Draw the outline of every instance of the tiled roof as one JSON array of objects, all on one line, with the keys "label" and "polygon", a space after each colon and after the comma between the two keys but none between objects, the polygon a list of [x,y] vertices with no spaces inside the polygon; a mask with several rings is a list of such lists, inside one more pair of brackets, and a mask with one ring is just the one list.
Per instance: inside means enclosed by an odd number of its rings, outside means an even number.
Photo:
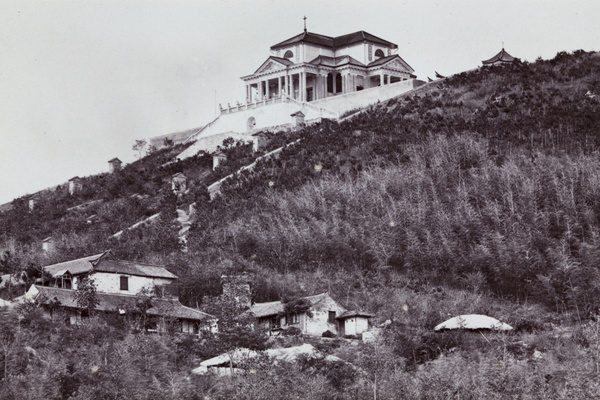
[{"label": "tiled roof", "polygon": [[291,44],[302,42],[311,43],[323,46],[333,47],[333,38],[328,36],[307,32],[302,32],[302,33],[284,41],[279,43],[272,46],[271,49],[274,49],[287,46]]},{"label": "tiled roof", "polygon": [[398,45],[363,31],[358,31],[356,32],[336,37],[332,37],[308,32],[304,32],[291,38],[272,46],[271,49],[275,49],[302,42],[314,44],[334,48],[348,45],[359,42],[366,41],[390,47],[395,49]]},{"label": "tiled roof", "polygon": [[354,43],[363,41],[364,40],[385,46],[389,46],[393,48],[397,48],[397,45],[393,43],[383,39],[364,31],[360,31],[336,37],[332,40],[335,47],[338,47]]},{"label": "tiled roof", "polygon": [[364,317],[369,318],[373,317],[373,315],[369,313],[358,311],[353,311],[355,310],[351,311],[347,311],[336,317],[336,319],[345,319],[353,317]]},{"label": "tiled roof", "polygon": [[109,259],[103,259],[94,266],[94,271],[103,272],[107,272],[141,276],[172,279],[176,279],[177,276],[168,271],[166,268],[159,266],[148,265],[126,261]]},{"label": "tiled roof", "polygon": [[72,275],[76,275],[94,271],[125,274],[131,275],[171,279],[175,279],[178,277],[163,267],[143,264],[132,262],[114,259],[108,250],[106,252],[74,260],[64,262],[44,267],[44,270],[54,277],[62,275],[68,272]]},{"label": "tiled roof", "polygon": [[321,65],[335,67],[347,64],[350,64],[358,66],[365,67],[365,65],[359,61],[352,57],[347,55],[336,57],[332,57],[320,55],[308,63],[315,65]]},{"label": "tiled roof", "polygon": [[[180,319],[203,320],[217,319],[214,316],[189,307],[183,306],[177,299],[158,299],[154,298],[150,300],[152,307],[147,310],[147,315],[163,316]],[[95,310],[107,312],[115,312],[131,310],[136,308],[137,301],[145,298],[140,296],[105,293],[96,293],[98,304]],[[34,296],[34,299],[39,301],[43,304],[48,304],[54,301],[58,301],[61,306],[71,308],[79,308],[75,296],[76,291],[74,290],[49,287],[34,285],[39,293]]]},{"label": "tiled roof", "polygon": [[105,256],[108,252],[104,252],[99,254],[98,254],[74,260],[72,260],[44,267],[45,272],[50,273],[53,277],[62,275],[66,273],[67,271],[73,275],[75,275],[92,271],[94,263],[95,263],[100,259]]},{"label": "tiled roof", "polygon": [[512,56],[508,53],[502,47],[502,50],[490,59],[481,62],[485,65],[490,64],[492,64],[498,62],[512,62],[516,60],[516,58]]},{"label": "tiled roof", "polygon": [[[273,302],[261,303],[257,303],[252,306],[248,311],[258,318],[276,315],[282,313],[284,310],[284,303],[280,301],[275,301]],[[302,298],[309,301],[313,306],[325,298],[329,296],[326,292],[321,294],[306,297]]]}]

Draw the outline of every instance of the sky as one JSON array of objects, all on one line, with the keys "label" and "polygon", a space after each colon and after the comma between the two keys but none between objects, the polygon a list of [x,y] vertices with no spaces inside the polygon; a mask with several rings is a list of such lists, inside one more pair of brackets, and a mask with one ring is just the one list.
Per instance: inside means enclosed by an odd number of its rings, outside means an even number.
[{"label": "sky", "polygon": [[551,58],[559,51],[600,51],[600,0],[502,1],[476,0],[442,1],[355,0],[301,1],[275,0],[104,0],[0,0],[0,203],[62,183],[75,176],[81,177],[108,171],[107,161],[117,156],[126,163],[136,159],[132,147],[136,140],[202,126],[215,118],[218,105],[245,100],[244,84],[239,78],[252,73],[268,58],[270,46],[301,33],[306,15],[308,31],[333,36],[364,30],[398,45],[398,54],[414,68],[419,79],[436,76],[434,71],[447,75],[478,67],[482,60],[492,57],[504,46],[511,55],[529,61]]}]

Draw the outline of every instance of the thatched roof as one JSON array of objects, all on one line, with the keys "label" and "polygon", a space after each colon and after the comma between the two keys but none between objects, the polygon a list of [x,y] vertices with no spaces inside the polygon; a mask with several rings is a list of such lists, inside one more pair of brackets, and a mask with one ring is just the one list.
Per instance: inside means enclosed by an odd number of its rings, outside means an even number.
[{"label": "thatched roof", "polygon": [[488,316],[477,314],[471,314],[469,315],[462,315],[454,317],[438,325],[434,329],[435,331],[455,329],[467,329],[471,330],[484,329],[499,330],[504,331],[513,329],[511,326],[496,319]]}]

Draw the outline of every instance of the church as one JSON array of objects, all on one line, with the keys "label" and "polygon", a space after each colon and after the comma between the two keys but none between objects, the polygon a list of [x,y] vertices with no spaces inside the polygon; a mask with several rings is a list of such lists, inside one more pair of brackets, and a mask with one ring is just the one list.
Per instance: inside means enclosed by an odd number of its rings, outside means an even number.
[{"label": "church", "polygon": [[333,37],[307,31],[305,19],[304,31],[299,34],[271,46],[270,53],[254,73],[241,77],[244,87],[242,101],[219,106],[220,114],[204,127],[148,139],[150,143],[159,149],[166,138],[176,143],[195,142],[176,157],[181,160],[195,155],[200,151],[215,152],[225,139],[252,141],[255,133],[267,129],[295,129],[299,116],[304,124],[316,123],[324,119],[337,120],[351,112],[394,97],[418,87],[425,83],[416,79],[413,68],[398,54],[398,45],[367,32],[361,31]]},{"label": "church", "polygon": [[253,74],[241,78],[246,84],[246,104],[284,96],[303,102],[309,102],[341,94],[353,92],[415,78],[414,71],[397,53],[398,45],[364,31],[360,31],[340,36],[334,37],[308,32],[305,27],[304,32],[270,47],[271,55]]}]

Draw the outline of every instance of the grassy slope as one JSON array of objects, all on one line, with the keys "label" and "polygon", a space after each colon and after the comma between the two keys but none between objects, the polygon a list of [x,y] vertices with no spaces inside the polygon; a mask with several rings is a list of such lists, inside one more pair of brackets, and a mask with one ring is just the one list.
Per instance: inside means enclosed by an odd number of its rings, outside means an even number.
[{"label": "grassy slope", "polygon": [[[258,398],[269,393],[271,398],[368,398],[377,390],[380,398],[598,398],[600,331],[592,315],[597,312],[600,284],[598,271],[600,167],[597,156],[600,103],[585,97],[586,91],[600,92],[600,64],[598,54],[578,53],[515,68],[502,68],[462,74],[374,108],[343,124],[326,123],[301,130],[302,142],[284,152],[280,159],[261,164],[253,173],[230,182],[219,201],[199,203],[197,224],[190,235],[187,254],[158,250],[147,231],[112,244],[117,254],[169,265],[180,277],[181,299],[194,306],[205,293],[217,294],[221,272],[245,269],[255,272],[255,300],[270,300],[282,295],[309,294],[327,290],[349,307],[375,312],[374,322],[393,321],[378,345],[347,346],[334,342],[321,348],[361,367],[363,372],[355,375],[339,367],[257,364],[253,375],[232,380],[189,380],[180,361],[161,361],[150,374],[134,362],[138,348],[152,342],[152,356],[184,353],[191,359],[200,347],[139,336],[122,340],[110,335],[69,360],[72,371],[48,371],[44,365],[66,365],[68,357],[41,339],[32,345],[53,363],[33,363],[0,389],[22,394],[55,387],[56,376],[72,378],[81,370],[80,398],[105,384],[141,399],[152,390],[168,392],[175,398],[193,398],[191,392],[218,398]],[[450,315],[479,312],[497,317],[519,328],[515,334],[431,333],[432,327]],[[81,252],[108,244],[91,236],[73,234],[80,242],[72,244]],[[171,171],[155,175],[150,168],[145,192],[155,190]],[[117,187],[128,194],[139,192],[135,185],[145,185],[132,177],[131,185],[122,179]],[[83,373],[96,363],[101,365],[98,379]],[[239,149],[237,160],[231,159],[231,170],[248,155]],[[197,159],[181,169],[195,171]],[[29,372],[37,385],[27,386]]]}]

